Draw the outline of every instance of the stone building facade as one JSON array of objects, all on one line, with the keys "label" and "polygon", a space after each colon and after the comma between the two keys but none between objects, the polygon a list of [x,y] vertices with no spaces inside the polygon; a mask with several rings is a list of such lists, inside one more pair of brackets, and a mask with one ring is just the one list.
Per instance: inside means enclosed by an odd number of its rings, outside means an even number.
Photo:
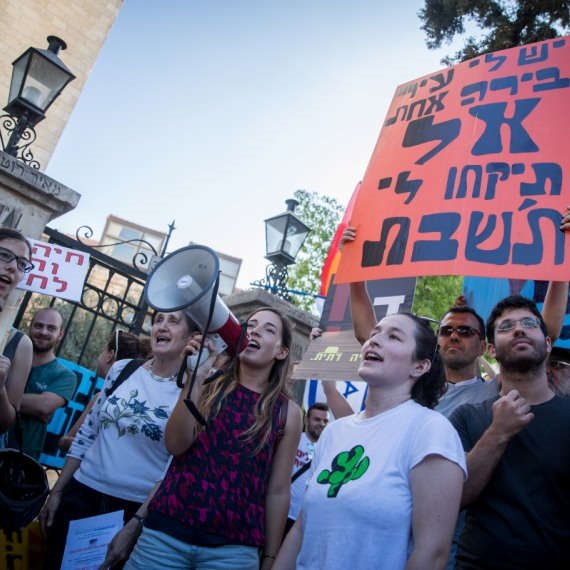
[{"label": "stone building facade", "polygon": [[12,69],[12,62],[30,47],[47,49],[47,35],[54,35],[64,40],[69,48],[59,53],[61,59],[75,75],[76,79],[69,84],[48,111],[46,117],[36,128],[38,136],[33,148],[34,156],[45,169],[95,62],[102,46],[123,4],[123,0],[0,0],[0,35],[2,47],[0,62],[0,110],[7,102]]}]

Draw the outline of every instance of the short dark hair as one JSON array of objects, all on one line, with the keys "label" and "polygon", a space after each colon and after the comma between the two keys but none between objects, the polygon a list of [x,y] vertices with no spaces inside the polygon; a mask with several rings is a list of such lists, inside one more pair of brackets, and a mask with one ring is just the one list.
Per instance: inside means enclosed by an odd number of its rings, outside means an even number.
[{"label": "short dark hair", "polygon": [[326,403],[320,402],[316,402],[308,408],[307,413],[307,417],[309,416],[312,410],[318,410],[323,411],[328,413],[329,411],[329,407]]},{"label": "short dark hair", "polygon": [[17,230],[10,228],[0,227],[0,241],[8,239],[14,239],[25,243],[28,249],[30,259],[32,255],[32,248],[31,244],[23,234]]},{"label": "short dark hair", "polygon": [[443,315],[442,320],[449,314],[471,314],[477,321],[479,325],[479,330],[482,340],[485,336],[485,324],[483,319],[472,307],[466,306],[453,306]]},{"label": "short dark hair", "polygon": [[106,346],[107,350],[116,352],[114,356],[116,360],[140,358],[147,358],[149,351],[148,343],[143,343],[135,334],[121,330],[116,330],[110,337]]},{"label": "short dark hair", "polygon": [[44,312],[48,312],[50,311],[55,313],[59,316],[60,320],[60,330],[64,330],[66,326],[66,323],[64,318],[62,312],[53,306],[44,306],[46,307],[41,307],[36,310],[33,314],[30,323],[30,327],[34,322],[38,314]]},{"label": "short dark hair", "polygon": [[412,319],[415,324],[415,340],[416,346],[414,356],[415,360],[430,360],[431,364],[430,370],[419,377],[412,387],[411,394],[412,399],[418,403],[430,408],[434,408],[437,404],[439,399],[446,389],[446,383],[443,366],[438,349],[437,338],[429,322],[425,319],[410,313],[401,313]]},{"label": "short dark hair", "polygon": [[513,295],[500,300],[492,310],[487,321],[486,332],[488,342],[494,344],[495,324],[498,318],[506,311],[518,309],[526,309],[538,318],[541,330],[545,336],[548,336],[546,325],[540,312],[533,301],[520,295]]}]

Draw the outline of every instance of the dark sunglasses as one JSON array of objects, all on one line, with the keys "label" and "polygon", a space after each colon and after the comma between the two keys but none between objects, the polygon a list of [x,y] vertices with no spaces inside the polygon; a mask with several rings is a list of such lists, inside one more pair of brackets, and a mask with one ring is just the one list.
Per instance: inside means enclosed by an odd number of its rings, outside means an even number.
[{"label": "dark sunglasses", "polygon": [[0,246],[0,261],[8,264],[15,260],[18,270],[24,273],[28,273],[34,268],[34,264],[29,260],[27,258],[18,256],[8,249]]},{"label": "dark sunglasses", "polygon": [[566,369],[570,367],[570,363],[560,360],[550,360],[549,363],[550,368],[557,370],[562,370]]},{"label": "dark sunglasses", "polygon": [[438,333],[440,336],[449,337],[455,332],[459,337],[469,338],[475,335],[481,336],[480,331],[472,327],[466,325],[452,326],[448,325],[440,326]]}]

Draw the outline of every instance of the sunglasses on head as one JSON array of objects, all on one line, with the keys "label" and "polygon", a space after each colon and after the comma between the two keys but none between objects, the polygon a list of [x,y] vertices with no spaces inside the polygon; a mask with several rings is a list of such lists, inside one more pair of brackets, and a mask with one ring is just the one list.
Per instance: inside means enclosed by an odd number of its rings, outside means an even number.
[{"label": "sunglasses on head", "polygon": [[562,370],[566,369],[570,367],[570,363],[565,361],[559,360],[550,360],[549,363],[550,368],[557,370]]},{"label": "sunglasses on head", "polygon": [[480,331],[472,327],[465,325],[454,326],[448,325],[444,325],[440,327],[438,332],[440,336],[449,337],[455,332],[457,336],[466,338],[471,337],[475,335],[481,337]]},{"label": "sunglasses on head", "polygon": [[115,356],[115,359],[117,359],[117,357],[119,349],[119,338],[122,331],[118,329],[116,329],[115,332],[115,348],[114,352]]}]

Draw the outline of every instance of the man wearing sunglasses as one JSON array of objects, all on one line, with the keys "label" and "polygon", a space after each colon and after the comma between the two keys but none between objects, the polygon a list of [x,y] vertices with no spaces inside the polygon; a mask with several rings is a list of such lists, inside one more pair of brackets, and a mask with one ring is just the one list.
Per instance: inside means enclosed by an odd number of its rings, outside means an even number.
[{"label": "man wearing sunglasses", "polygon": [[486,351],[485,333],[484,322],[473,308],[466,306],[457,306],[449,309],[442,319],[438,331],[438,343],[441,358],[444,364],[445,373],[448,384],[447,391],[441,398],[435,409],[447,417],[458,407],[466,403],[475,403],[484,401],[494,396],[499,392],[495,379],[485,383],[480,374],[479,360]]},{"label": "man wearing sunglasses", "polygon": [[486,324],[490,352],[500,364],[501,395],[479,404],[461,406],[450,418],[459,433],[467,456],[469,476],[464,485],[462,505],[466,507],[465,527],[460,537],[456,560],[457,570],[492,568],[526,570],[541,568],[552,570],[570,568],[570,495],[567,487],[570,476],[570,400],[556,395],[548,383],[546,360],[551,350],[551,342],[542,316],[532,301],[520,296],[511,296],[497,303]]}]

